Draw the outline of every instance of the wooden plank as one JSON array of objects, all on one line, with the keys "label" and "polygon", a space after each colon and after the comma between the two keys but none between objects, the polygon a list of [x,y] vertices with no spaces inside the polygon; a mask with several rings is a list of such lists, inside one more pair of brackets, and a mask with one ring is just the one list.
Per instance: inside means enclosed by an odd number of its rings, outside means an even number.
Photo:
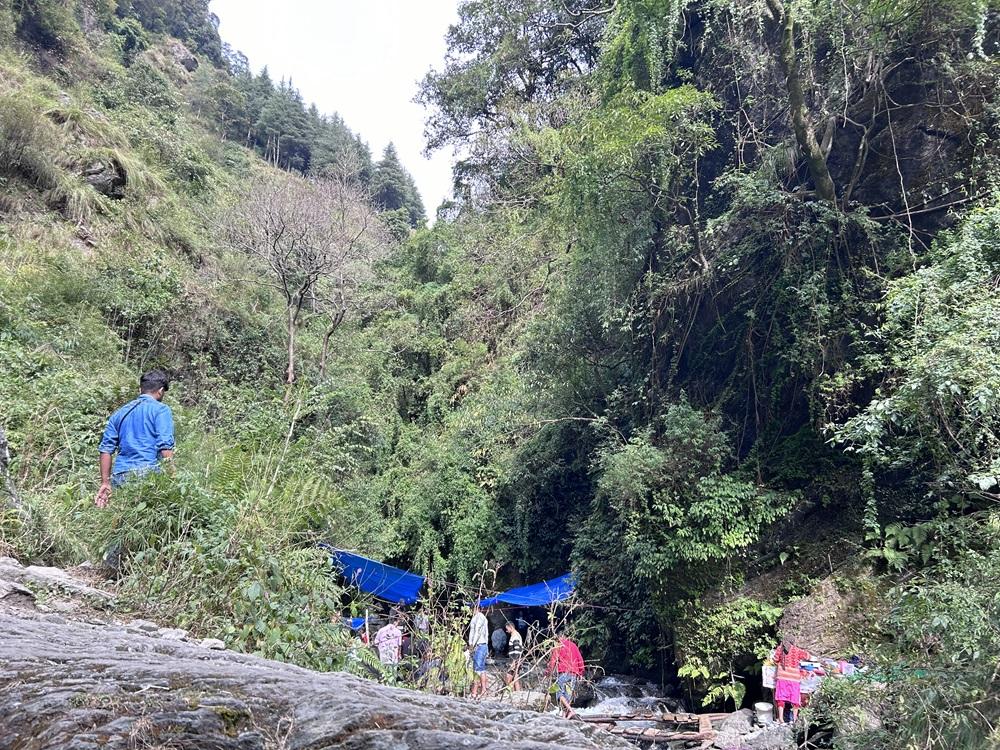
[{"label": "wooden plank", "polygon": [[714,740],[717,735],[714,731],[705,733],[699,732],[682,732],[659,730],[648,728],[617,727],[612,733],[627,738],[653,742],[701,741]]},{"label": "wooden plank", "polygon": [[701,721],[698,715],[647,713],[631,713],[629,714],[583,715],[579,717],[582,721],[595,723],[625,721],[652,721],[662,723],[689,724],[697,724]]}]

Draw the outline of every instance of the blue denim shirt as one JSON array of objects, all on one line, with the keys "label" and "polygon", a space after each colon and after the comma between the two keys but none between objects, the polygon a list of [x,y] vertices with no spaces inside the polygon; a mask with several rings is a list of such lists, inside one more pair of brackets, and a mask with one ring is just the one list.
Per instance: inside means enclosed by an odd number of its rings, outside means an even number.
[{"label": "blue denim shirt", "polygon": [[120,477],[130,472],[142,472],[157,469],[160,451],[174,449],[174,430],[172,413],[169,407],[146,393],[120,408],[110,417],[99,447],[100,453],[118,454],[113,465],[113,477]]}]

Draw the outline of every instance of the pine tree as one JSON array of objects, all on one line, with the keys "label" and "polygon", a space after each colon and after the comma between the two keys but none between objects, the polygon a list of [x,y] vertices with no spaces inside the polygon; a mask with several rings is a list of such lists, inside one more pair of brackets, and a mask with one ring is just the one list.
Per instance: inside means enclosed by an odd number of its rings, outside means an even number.
[{"label": "pine tree", "polygon": [[403,211],[410,227],[416,228],[426,221],[425,210],[414,180],[401,163],[394,145],[390,143],[385,148],[382,159],[376,165],[373,180],[373,191],[377,204],[385,212]]}]

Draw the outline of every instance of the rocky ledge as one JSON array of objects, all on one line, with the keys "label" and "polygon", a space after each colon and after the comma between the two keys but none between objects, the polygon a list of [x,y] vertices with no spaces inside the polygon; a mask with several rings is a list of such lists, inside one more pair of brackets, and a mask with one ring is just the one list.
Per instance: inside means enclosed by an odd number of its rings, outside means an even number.
[{"label": "rocky ledge", "polygon": [[[0,705],[0,750],[171,748],[177,750],[318,750],[326,748],[416,749],[465,748],[630,748],[626,742],[589,726],[507,706],[434,696],[385,686],[341,673],[319,673],[280,663],[179,640],[162,631],[146,632],[139,621],[128,625],[80,621],[59,612],[43,612],[18,599],[33,598],[29,588],[40,581],[12,562],[0,567],[0,580],[9,581],[8,595],[0,597]],[[64,592],[75,584],[59,577]]]}]

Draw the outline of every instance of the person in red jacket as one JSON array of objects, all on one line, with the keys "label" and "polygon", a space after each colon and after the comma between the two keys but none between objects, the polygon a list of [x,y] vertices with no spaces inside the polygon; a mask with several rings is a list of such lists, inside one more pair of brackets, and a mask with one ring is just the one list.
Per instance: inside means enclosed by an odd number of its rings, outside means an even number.
[{"label": "person in red jacket", "polygon": [[556,675],[557,697],[563,708],[565,717],[571,719],[577,717],[571,706],[577,679],[584,675],[585,664],[577,644],[568,638],[560,637],[558,643],[552,650],[546,674],[552,674]]}]

